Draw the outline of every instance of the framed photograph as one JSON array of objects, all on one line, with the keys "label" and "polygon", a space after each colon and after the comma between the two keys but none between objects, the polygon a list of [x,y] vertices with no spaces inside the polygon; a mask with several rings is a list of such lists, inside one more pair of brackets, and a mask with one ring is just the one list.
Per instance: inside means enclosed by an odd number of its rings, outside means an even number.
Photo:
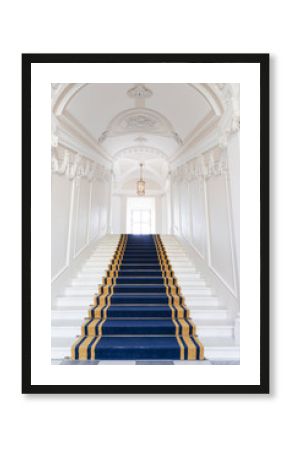
[{"label": "framed photograph", "polygon": [[23,282],[22,313],[22,393],[162,393],[166,394],[225,393],[269,393],[269,54],[22,54],[22,131],[23,247],[22,260]]}]

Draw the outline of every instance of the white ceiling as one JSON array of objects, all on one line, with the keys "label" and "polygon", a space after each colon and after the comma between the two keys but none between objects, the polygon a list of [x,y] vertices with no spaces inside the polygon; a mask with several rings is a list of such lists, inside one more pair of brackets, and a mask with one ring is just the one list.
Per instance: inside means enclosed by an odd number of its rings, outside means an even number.
[{"label": "white ceiling", "polygon": [[[111,120],[121,112],[134,107],[134,99],[129,97],[126,93],[135,85],[131,84],[87,84],[72,99],[66,109],[95,139],[98,139],[107,128]],[[185,139],[196,126],[210,111],[210,106],[203,96],[192,85],[186,84],[148,84],[144,85],[152,91],[152,96],[146,100],[146,107],[154,110],[160,113],[167,118],[181,138]]]},{"label": "white ceiling", "polygon": [[[144,163],[144,176],[158,184],[161,190],[164,185],[168,171],[168,160],[180,147],[185,140],[193,133],[196,128],[211,112],[211,108],[207,100],[193,85],[187,84],[149,84],[87,84],[74,95],[66,106],[65,113],[70,118],[90,135],[108,156],[112,158],[116,184],[120,187],[130,185],[129,181],[138,179],[140,161]],[[141,89],[141,101],[134,89]]]}]

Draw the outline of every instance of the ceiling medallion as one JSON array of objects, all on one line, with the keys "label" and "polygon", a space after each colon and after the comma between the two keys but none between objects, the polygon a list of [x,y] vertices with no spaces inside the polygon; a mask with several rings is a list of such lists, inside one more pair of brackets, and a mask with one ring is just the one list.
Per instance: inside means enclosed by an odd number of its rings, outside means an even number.
[{"label": "ceiling medallion", "polygon": [[125,118],[120,124],[122,128],[129,129],[148,129],[155,128],[159,123],[157,119],[151,114],[134,114]]},{"label": "ceiling medallion", "polygon": [[136,142],[145,143],[144,133],[152,134],[168,138],[173,138],[179,145],[183,143],[178,133],[173,128],[170,122],[163,115],[156,111],[145,107],[137,107],[122,111],[111,120],[106,129],[97,140],[101,144],[108,138],[123,136],[126,134],[136,134],[135,138]]},{"label": "ceiling medallion", "polygon": [[140,178],[137,182],[137,195],[140,196],[145,196],[145,181],[143,179],[143,165],[144,164],[140,163]]},{"label": "ceiling medallion", "polygon": [[142,143],[147,141],[147,138],[146,138],[142,136],[138,136],[138,137],[134,139],[134,141]]},{"label": "ceiling medallion", "polygon": [[135,86],[127,91],[127,95],[132,98],[150,98],[153,94],[151,90],[147,88],[144,84],[136,84]]}]

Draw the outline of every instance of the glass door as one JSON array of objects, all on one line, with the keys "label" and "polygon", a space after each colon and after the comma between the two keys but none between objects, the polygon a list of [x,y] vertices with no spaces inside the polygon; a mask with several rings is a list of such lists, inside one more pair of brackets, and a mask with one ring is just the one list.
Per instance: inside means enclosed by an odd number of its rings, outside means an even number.
[{"label": "glass door", "polygon": [[131,210],[131,229],[133,234],[150,234],[151,232],[151,210],[149,209],[135,209]]}]

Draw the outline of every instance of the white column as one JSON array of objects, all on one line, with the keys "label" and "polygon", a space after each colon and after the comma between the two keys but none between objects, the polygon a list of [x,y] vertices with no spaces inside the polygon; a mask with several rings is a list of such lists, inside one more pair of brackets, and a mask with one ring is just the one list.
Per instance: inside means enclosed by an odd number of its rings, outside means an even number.
[{"label": "white column", "polygon": [[92,197],[93,181],[90,181],[89,186],[90,191],[89,192],[89,204],[88,215],[87,228],[87,232],[86,243],[88,246],[90,239],[90,234],[91,220],[92,202]]},{"label": "white column", "polygon": [[72,258],[72,249],[73,229],[74,210],[75,208],[75,192],[76,182],[75,178],[74,178],[71,183],[72,183],[71,188],[70,208],[69,215],[69,222],[67,240],[66,264],[69,265]]},{"label": "white column", "polygon": [[174,234],[174,221],[173,214],[174,210],[173,201],[173,181],[172,172],[169,172],[169,176],[170,188],[169,192],[170,200],[170,225],[169,230],[170,234]]},{"label": "white column", "polygon": [[113,171],[111,171],[111,174],[109,186],[109,196],[108,200],[109,202],[108,209],[107,228],[107,233],[112,233],[112,200],[113,182]]},{"label": "white column", "polygon": [[210,234],[209,215],[208,205],[207,186],[207,181],[206,176],[203,177],[204,195],[204,206],[205,216],[206,236],[206,260],[208,264],[209,266],[211,262],[211,253],[210,238]]}]

